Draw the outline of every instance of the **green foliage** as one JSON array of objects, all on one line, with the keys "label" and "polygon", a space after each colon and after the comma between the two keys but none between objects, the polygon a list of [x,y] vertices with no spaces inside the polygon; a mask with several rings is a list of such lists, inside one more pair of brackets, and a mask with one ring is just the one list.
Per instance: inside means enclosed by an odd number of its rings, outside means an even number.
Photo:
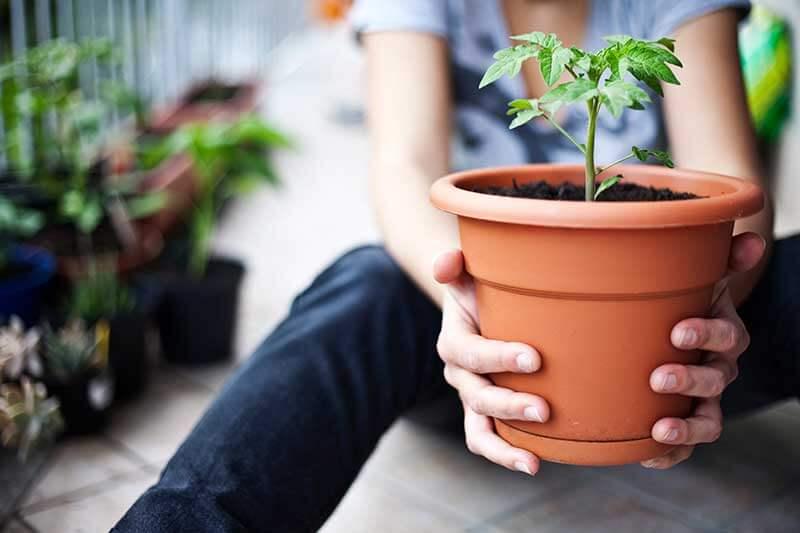
[{"label": "green foliage", "polygon": [[48,398],[46,388],[40,383],[34,383],[23,376],[19,384],[0,384],[0,441],[4,447],[16,447],[20,460],[24,461],[33,449],[47,442],[52,442],[63,429],[64,423],[60,413],[58,400],[54,398]]},{"label": "green foliage", "polygon": [[[481,88],[495,82],[503,76],[516,76],[521,71],[522,65],[527,59],[537,59],[542,77],[550,89],[538,99],[518,99],[509,103],[508,115],[513,117],[509,128],[518,128],[538,117],[545,117],[584,154],[586,165],[586,201],[592,201],[616,181],[595,192],[597,175],[614,165],[634,157],[644,162],[651,158],[669,167],[675,166],[665,152],[641,149],[633,147],[630,154],[603,168],[595,167],[594,151],[597,117],[603,107],[617,119],[625,109],[641,110],[651,102],[650,95],[631,79],[644,84],[658,95],[663,95],[661,83],[680,84],[671,67],[682,67],[681,61],[674,55],[674,40],[666,37],[652,42],[623,35],[605,37],[608,46],[594,53],[575,48],[566,48],[555,34],[533,32],[528,34],[513,36],[512,39],[523,43],[498,51],[494,56],[495,62],[489,67],[480,83]],[[553,116],[560,107],[573,104],[584,104],[588,112],[586,143],[580,143],[554,121]],[[572,80],[558,84],[566,72]]]},{"label": "green foliage", "polygon": [[79,377],[91,367],[104,368],[106,363],[102,353],[100,340],[93,330],[88,329],[83,321],[78,319],[74,319],[58,331],[53,331],[50,327],[45,328],[42,340],[42,349],[41,354],[46,376],[60,383],[67,383]]},{"label": "green foliage", "polygon": [[89,276],[76,282],[73,286],[69,303],[69,314],[71,318],[81,319],[89,323],[94,323],[102,319],[110,319],[122,313],[132,311],[135,307],[135,299],[132,291],[124,284],[120,280],[116,272],[109,269],[98,269],[95,265],[91,266]]},{"label": "green foliage", "polygon": [[616,175],[601,182],[596,191],[594,195],[594,200],[597,200],[602,193],[611,187],[615,185],[621,180],[623,179],[623,175]]},{"label": "green foliage", "polygon": [[39,231],[44,223],[44,216],[38,211],[17,205],[9,199],[0,194],[0,272],[6,266],[11,245],[18,239],[22,239],[31,237]]},{"label": "green foliage", "polygon": [[272,148],[289,148],[291,144],[287,137],[255,116],[246,116],[233,123],[200,123],[187,125],[166,138],[164,148],[153,151],[162,154],[186,153],[191,157],[199,179],[198,197],[190,220],[191,246],[189,265],[190,273],[199,278],[204,274],[210,251],[210,241],[216,222],[216,216],[222,202],[229,198],[246,193],[261,184],[277,186],[280,180],[265,152]]}]

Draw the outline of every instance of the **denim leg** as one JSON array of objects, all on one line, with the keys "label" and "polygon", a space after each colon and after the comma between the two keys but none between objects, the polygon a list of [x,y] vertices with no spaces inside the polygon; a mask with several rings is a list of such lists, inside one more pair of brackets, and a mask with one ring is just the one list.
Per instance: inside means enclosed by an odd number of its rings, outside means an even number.
[{"label": "denim leg", "polygon": [[116,532],[143,532],[312,531],[319,528],[341,499],[385,431],[404,412],[420,400],[445,388],[441,363],[434,349],[441,321],[440,311],[410,280],[381,247],[364,247],[350,252],[326,270],[294,302],[287,317],[234,376],[168,464],[159,482],[139,499],[117,526]]},{"label": "denim leg", "polygon": [[776,241],[770,262],[760,282],[744,305],[739,310],[751,336],[751,345],[739,360],[740,374],[723,396],[723,410],[726,415],[734,415],[765,406],[771,403],[800,395],[800,235]]}]

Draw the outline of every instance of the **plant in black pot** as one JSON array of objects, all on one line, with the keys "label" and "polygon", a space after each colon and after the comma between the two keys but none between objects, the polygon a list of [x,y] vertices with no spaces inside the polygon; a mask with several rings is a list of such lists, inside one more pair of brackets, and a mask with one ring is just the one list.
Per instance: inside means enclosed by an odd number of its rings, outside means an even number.
[{"label": "plant in black pot", "polygon": [[24,377],[17,383],[0,383],[0,443],[4,448],[16,448],[19,460],[25,461],[32,450],[54,440],[62,430],[64,425],[60,412],[58,399],[48,396],[45,385],[32,381],[29,377]]},{"label": "plant in black pot", "polygon": [[277,185],[278,179],[266,155],[267,149],[290,146],[287,138],[256,117],[245,117],[233,123],[199,123],[183,127],[165,140],[172,153],[186,152],[192,160],[199,184],[195,204],[188,221],[188,250],[185,274],[171,277],[166,283],[158,314],[158,320],[165,357],[172,362],[188,364],[210,363],[226,359],[231,355],[236,322],[239,289],[244,272],[244,266],[237,260],[211,256],[211,241],[219,210],[225,201],[237,195],[246,193],[262,183]]},{"label": "plant in black pot", "polygon": [[139,298],[134,290],[121,280],[112,265],[102,265],[92,264],[86,277],[74,282],[69,300],[67,315],[73,319],[81,319],[92,328],[102,323],[107,323],[109,330],[109,364],[115,378],[115,401],[129,399],[140,393],[146,384],[150,360],[153,355],[150,348],[153,344],[149,341],[152,331],[149,315],[149,306],[146,298]]},{"label": "plant in black pot", "polygon": [[24,322],[31,324],[38,321],[43,293],[55,270],[55,258],[44,249],[28,246],[22,246],[17,243],[38,233],[44,222],[42,214],[36,210],[19,206],[4,196],[0,195],[0,319],[15,316],[20,317]]},{"label": "plant in black pot", "polygon": [[41,355],[44,369],[43,380],[50,392],[59,399],[62,413],[66,422],[66,431],[71,434],[84,434],[96,432],[107,425],[114,393],[114,382],[108,363],[108,351],[109,329],[106,321],[100,321],[92,328],[88,328],[82,320],[71,320],[57,331],[47,326],[42,336]]}]

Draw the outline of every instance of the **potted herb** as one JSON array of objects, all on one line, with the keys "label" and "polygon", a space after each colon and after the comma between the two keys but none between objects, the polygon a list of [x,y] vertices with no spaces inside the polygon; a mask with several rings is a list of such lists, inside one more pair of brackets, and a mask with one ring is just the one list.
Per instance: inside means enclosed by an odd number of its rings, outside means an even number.
[{"label": "potted herb", "polygon": [[58,331],[46,326],[42,337],[40,353],[43,365],[43,381],[51,393],[59,399],[62,414],[66,423],[66,431],[71,434],[83,434],[95,432],[103,428],[109,420],[110,408],[114,394],[114,382],[108,365],[109,333],[108,323],[100,321],[91,329],[81,320],[71,320]]},{"label": "potted herb", "polygon": [[244,266],[237,260],[211,256],[211,240],[220,208],[228,199],[247,192],[262,183],[277,185],[278,179],[265,153],[268,148],[289,146],[286,138],[256,117],[245,117],[233,123],[212,123],[187,125],[166,139],[172,153],[186,153],[192,161],[198,181],[196,200],[188,222],[188,250],[185,275],[174,275],[166,281],[158,313],[158,321],[165,358],[178,363],[206,363],[227,359],[231,354],[236,321],[239,289],[244,272]]},{"label": "potted herb", "polygon": [[43,225],[43,215],[35,210],[19,206],[6,197],[0,194],[0,318],[15,316],[21,317],[28,324],[34,323],[39,317],[43,293],[55,270],[55,261],[52,255],[43,249],[18,245],[19,240],[29,238],[36,234]]},{"label": "potted herb", "polygon": [[72,285],[67,314],[68,318],[83,320],[90,328],[102,323],[108,324],[109,365],[115,377],[115,401],[130,398],[141,392],[146,383],[151,355],[149,339],[152,330],[149,317],[149,307],[144,299],[138,298],[134,290],[121,281],[113,266],[104,267],[92,264],[86,277],[76,281]]},{"label": "potted herb", "polygon": [[147,129],[149,133],[163,134],[172,132],[185,125],[193,123],[213,122],[233,122],[246,115],[251,114],[256,111],[259,94],[259,85],[257,81],[251,80],[235,83],[230,83],[211,79],[198,84],[192,87],[174,104],[154,113],[151,117]]},{"label": "potted herb", "polygon": [[[504,75],[517,75],[524,61],[534,57],[550,90],[539,99],[511,101],[512,129],[541,116],[563,132],[584,157],[584,165],[534,165],[482,169],[450,175],[435,182],[430,195],[438,208],[458,215],[462,247],[468,272],[474,277],[482,336],[525,342],[537,348],[543,356],[543,369],[534,375],[495,374],[492,379],[500,386],[541,395],[551,403],[552,416],[545,424],[495,420],[498,434],[514,445],[552,461],[596,465],[635,462],[663,454],[670,448],[650,438],[653,422],[665,416],[686,417],[691,409],[691,398],[675,395],[658,395],[649,389],[649,374],[662,363],[698,363],[700,354],[676,350],[669,342],[669,330],[683,318],[708,315],[713,288],[726,272],[734,220],[760,211],[764,197],[758,187],[738,179],[707,173],[643,165],[617,166],[627,159],[654,159],[672,167],[667,154],[635,147],[622,159],[610,163],[594,161],[595,127],[601,109],[616,117],[625,109],[643,109],[652,93],[662,94],[661,83],[679,83],[670,67],[681,67],[671,39],[644,41],[625,36],[607,37],[608,46],[594,53],[563,46],[555,35],[536,32],[513,38],[521,44],[499,51],[480,85],[490,84]],[[561,107],[574,104],[586,107],[586,137],[579,140],[561,129],[553,116]],[[565,71],[573,79],[558,83]],[[644,83],[652,92],[643,90],[635,80]]]}]

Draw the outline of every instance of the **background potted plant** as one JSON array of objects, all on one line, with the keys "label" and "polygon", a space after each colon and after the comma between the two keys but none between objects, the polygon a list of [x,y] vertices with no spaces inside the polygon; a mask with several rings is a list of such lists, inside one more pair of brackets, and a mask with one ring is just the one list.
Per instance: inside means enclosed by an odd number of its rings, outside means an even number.
[{"label": "background potted plant", "polygon": [[260,184],[277,185],[278,179],[264,151],[268,149],[290,145],[285,137],[256,117],[245,117],[233,123],[201,123],[185,126],[165,140],[171,153],[186,153],[191,158],[198,181],[196,200],[188,221],[188,253],[186,259],[186,276],[172,276],[166,282],[157,314],[163,349],[166,359],[181,363],[205,363],[222,360],[231,356],[233,335],[235,331],[239,289],[244,272],[244,266],[237,260],[211,257],[210,245],[219,210],[228,199],[251,190]]},{"label": "background potted plant", "polygon": [[[672,167],[667,154],[635,147],[619,160],[600,166],[594,161],[595,129],[602,108],[618,117],[624,109],[642,109],[651,96],[634,82],[641,81],[656,94],[662,94],[661,83],[678,83],[670,67],[679,67],[672,40],[644,41],[625,36],[607,37],[608,46],[594,53],[563,46],[555,35],[536,32],[513,37],[519,44],[498,52],[481,85],[518,74],[525,59],[537,58],[543,78],[552,88],[539,99],[513,100],[508,107],[514,129],[539,116],[553,123],[584,156],[584,165],[533,165],[484,169],[450,175],[434,183],[431,194],[434,205],[457,215],[467,271],[474,277],[482,333],[485,337],[524,342],[536,347],[543,356],[542,370],[532,375],[496,374],[492,379],[500,386],[541,395],[551,404],[551,418],[544,424],[496,420],[496,429],[504,439],[547,460],[588,465],[622,464],[659,456],[670,448],[650,438],[651,425],[662,416],[688,416],[692,399],[675,395],[657,395],[649,389],[649,374],[665,362],[695,363],[700,354],[676,350],[669,342],[669,330],[683,318],[708,314],[714,286],[726,272],[734,220],[761,210],[764,196],[754,184],[714,174],[642,165],[616,167],[624,160],[654,158]],[[570,104],[584,105],[587,113],[586,137],[581,143],[553,119],[557,109]],[[566,71],[572,80],[558,83]]]},{"label": "background potted plant", "polygon": [[58,398],[65,421],[66,431],[70,434],[83,434],[95,432],[103,428],[109,420],[110,409],[114,394],[114,382],[108,363],[108,353],[109,329],[107,323],[99,322],[92,328],[88,328],[82,320],[74,319],[56,331],[47,325],[43,333],[40,350],[42,360],[43,374],[42,380],[53,395]]},{"label": "background potted plant", "polygon": [[24,462],[34,449],[54,440],[63,428],[63,421],[60,414],[58,400],[47,395],[47,390],[43,384],[33,382],[29,377],[22,377],[19,383],[0,383],[0,441],[5,448],[16,448],[19,459]]},{"label": "background potted plant", "polygon": [[55,270],[55,260],[51,254],[42,249],[18,244],[20,240],[29,238],[37,233],[44,223],[42,214],[35,210],[19,206],[5,196],[0,195],[0,319],[15,316],[21,317],[28,324],[34,323],[39,317],[43,293]]}]

